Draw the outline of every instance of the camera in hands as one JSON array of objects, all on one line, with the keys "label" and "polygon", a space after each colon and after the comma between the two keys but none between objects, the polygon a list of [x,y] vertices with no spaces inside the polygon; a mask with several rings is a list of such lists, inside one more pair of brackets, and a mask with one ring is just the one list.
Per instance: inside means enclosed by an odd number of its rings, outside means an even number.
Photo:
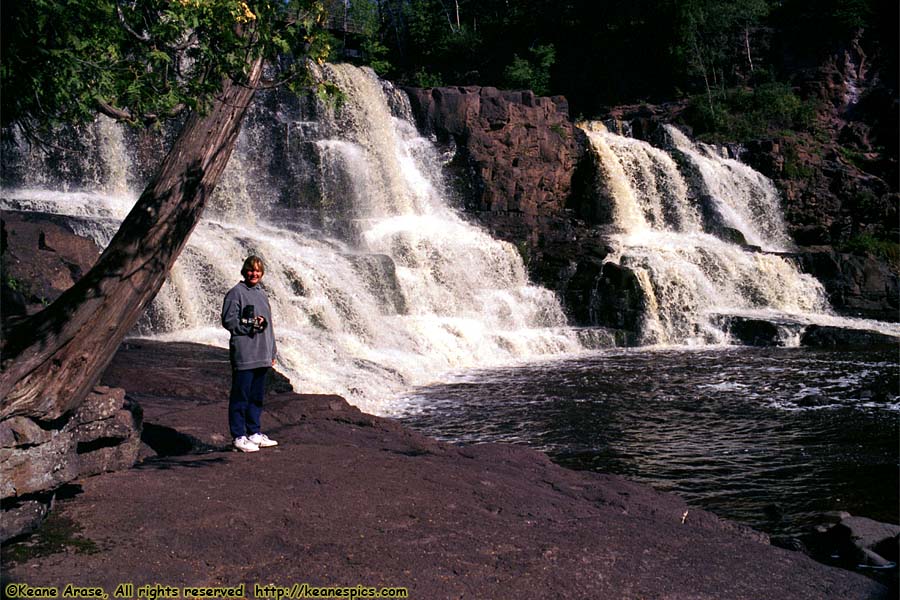
[{"label": "camera in hands", "polygon": [[268,325],[267,320],[261,315],[256,315],[254,305],[247,305],[243,310],[241,315],[240,322],[242,325],[252,327],[253,332],[260,332],[266,329]]}]

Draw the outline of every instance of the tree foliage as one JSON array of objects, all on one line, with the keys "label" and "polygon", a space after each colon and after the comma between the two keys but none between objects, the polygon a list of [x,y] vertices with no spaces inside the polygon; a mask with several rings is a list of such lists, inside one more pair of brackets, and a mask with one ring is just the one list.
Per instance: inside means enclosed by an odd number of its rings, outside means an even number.
[{"label": "tree foliage", "polygon": [[675,3],[675,38],[672,45],[673,52],[688,74],[702,78],[707,95],[710,111],[714,109],[713,96],[724,93],[727,86],[734,81],[736,75],[742,71],[746,74],[753,70],[750,28],[760,23],[771,11],[769,0],[743,0],[736,2],[721,0],[683,0]]},{"label": "tree foliage", "polygon": [[[202,108],[225,76],[239,78],[250,55],[274,56],[300,52],[322,58],[335,48],[332,59],[342,59],[348,39],[336,30],[331,37],[323,30],[330,12],[345,11],[358,29],[358,59],[398,82],[424,86],[478,84],[536,88],[539,93],[566,94],[575,110],[589,115],[602,105],[664,99],[703,92],[712,113],[731,86],[753,84],[761,72],[786,80],[787,73],[779,63],[786,56],[810,61],[859,27],[881,32],[882,37],[895,28],[896,4],[883,0],[826,0],[812,4],[799,0],[556,0],[232,0],[24,0],[3,5],[2,84],[21,93],[2,95],[2,113],[6,121],[35,116],[65,121],[86,120],[101,106],[133,123],[150,122],[187,108]],[[285,76],[300,83],[299,71]],[[297,67],[296,62],[280,61],[282,66]]]},{"label": "tree foliage", "polygon": [[553,44],[545,44],[529,49],[530,60],[522,59],[515,53],[512,62],[504,71],[504,82],[507,87],[529,89],[540,95],[550,94],[550,70],[555,61],[555,50]]},{"label": "tree foliage", "polygon": [[749,87],[730,88],[718,96],[711,110],[705,94],[691,97],[685,119],[694,127],[694,133],[708,141],[745,141],[767,137],[785,130],[810,130],[814,128],[817,107],[814,101],[802,99],[787,83],[772,81]]},{"label": "tree foliage", "polygon": [[[606,105],[661,100],[705,94],[709,113],[724,109],[730,88],[765,84],[774,78],[788,84],[800,58],[814,64],[860,27],[889,42],[895,54],[896,3],[885,0],[824,0],[814,3],[798,0],[517,0],[350,0],[352,6],[360,2],[377,8],[378,27],[369,33],[381,46],[380,71],[398,82],[416,85],[498,85],[541,88],[541,93],[566,95],[574,111],[589,115]],[[536,49],[552,47],[555,60],[546,65],[535,53]]]},{"label": "tree foliage", "polygon": [[2,340],[2,368],[0,372],[0,419],[16,414],[53,422],[71,412],[94,386],[117,347],[158,291],[195,227],[228,162],[254,94],[263,83],[264,63],[288,85],[303,84],[307,71],[305,57],[322,58],[328,50],[323,31],[324,11],[320,0],[142,0],[35,0],[3,5],[3,118],[28,130],[62,121],[74,123],[89,120],[97,110],[138,126],[188,111],[177,138],[111,241],[91,269],[47,308],[10,326]]},{"label": "tree foliage", "polygon": [[[302,56],[322,57],[328,50],[320,31],[325,12],[319,0],[130,0],[24,0],[3,5],[2,60],[0,75],[3,87],[2,108],[4,122],[34,123],[87,122],[98,110],[135,125],[150,123],[188,109],[204,111],[226,78],[240,83],[255,58],[274,58],[292,53]],[[305,65],[300,61],[282,61],[284,80],[302,84]]]}]

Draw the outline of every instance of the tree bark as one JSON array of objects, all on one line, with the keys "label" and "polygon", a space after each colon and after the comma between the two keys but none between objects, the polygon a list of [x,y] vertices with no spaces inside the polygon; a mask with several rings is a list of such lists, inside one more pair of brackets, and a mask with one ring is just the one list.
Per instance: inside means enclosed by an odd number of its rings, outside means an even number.
[{"label": "tree bark", "polygon": [[708,105],[710,110],[711,115],[714,115],[714,108],[711,88],[705,63],[701,49],[696,39],[693,39],[693,44],[692,44],[695,55],[695,59],[700,68],[707,94]]},{"label": "tree bark", "polygon": [[751,52],[750,40],[749,31],[749,25],[744,30],[744,37],[746,53],[747,58],[750,72],[753,73],[754,69]]},{"label": "tree bark", "polygon": [[191,114],[169,153],[108,246],[90,271],[51,305],[13,328],[4,342],[0,380],[0,419],[15,415],[25,415],[44,421],[57,419],[78,406],[97,382],[122,340],[157,293],[200,218],[204,207],[229,159],[237,138],[245,112],[251,102],[262,72],[262,60],[252,62],[246,84],[227,81],[207,115]]}]

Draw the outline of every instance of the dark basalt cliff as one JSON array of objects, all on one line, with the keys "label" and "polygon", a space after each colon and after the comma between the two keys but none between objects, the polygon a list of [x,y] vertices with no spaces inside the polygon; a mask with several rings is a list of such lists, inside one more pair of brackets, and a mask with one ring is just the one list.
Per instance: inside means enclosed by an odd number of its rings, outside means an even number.
[{"label": "dark basalt cliff", "polygon": [[545,243],[566,220],[566,203],[572,192],[572,174],[585,153],[584,134],[568,119],[568,107],[563,97],[544,98],[527,91],[500,91],[494,88],[460,87],[459,88],[407,89],[421,131],[435,135],[439,143],[454,145],[455,153],[450,166],[457,194],[468,212],[474,214],[498,236],[533,250]]},{"label": "dark basalt cliff", "polygon": [[569,268],[570,257],[580,255],[582,246],[578,240],[588,233],[567,208],[578,184],[573,177],[585,158],[585,135],[569,119],[567,103],[563,97],[541,98],[528,91],[500,91],[494,88],[460,87],[456,88],[407,89],[420,130],[435,137],[439,143],[453,150],[453,158],[448,167],[457,201],[497,237],[515,244],[531,270],[539,272],[538,279],[553,288],[560,288],[560,272]]},{"label": "dark basalt cliff", "polygon": [[[461,205],[496,236],[518,246],[534,279],[559,293],[573,322],[634,331],[642,302],[633,277],[601,262],[609,250],[603,241],[603,226],[610,212],[597,197],[595,175],[585,136],[570,120],[564,98],[539,98],[528,92],[504,92],[491,88],[465,87],[458,88],[408,89],[420,129],[455,151],[448,169]],[[845,315],[896,321],[900,315],[897,262],[857,242],[867,239],[898,240],[897,96],[872,65],[857,40],[828,58],[820,68],[810,71],[802,83],[805,94],[821,101],[814,134],[797,132],[728,147],[732,153],[772,179],[781,193],[789,231],[800,248],[796,262],[824,284],[834,308]],[[659,125],[668,122],[682,122],[684,103],[622,107],[610,111],[607,117],[632,136],[658,143]]]},{"label": "dark basalt cliff", "polygon": [[[602,324],[633,332],[640,308],[638,295],[621,297],[616,293],[604,293],[602,282],[608,268],[601,261],[609,252],[600,229],[593,226],[600,220],[593,212],[593,159],[588,151],[586,135],[571,122],[564,97],[541,98],[528,91],[499,91],[495,88],[459,87],[407,90],[420,129],[454,152],[448,167],[451,183],[460,205],[499,238],[516,245],[535,280],[557,292],[563,298],[570,317],[579,324]],[[617,284],[622,274],[614,273]]]},{"label": "dark basalt cliff", "polygon": [[842,245],[856,236],[867,234],[896,241],[900,235],[898,216],[900,197],[898,193],[898,96],[896,86],[896,74],[887,73],[877,49],[864,47],[861,34],[825,58],[818,68],[805,70],[798,78],[797,85],[803,96],[815,102],[818,107],[812,132],[781,135],[749,144],[742,158],[774,180],[784,195],[786,215],[796,241],[802,245]]}]

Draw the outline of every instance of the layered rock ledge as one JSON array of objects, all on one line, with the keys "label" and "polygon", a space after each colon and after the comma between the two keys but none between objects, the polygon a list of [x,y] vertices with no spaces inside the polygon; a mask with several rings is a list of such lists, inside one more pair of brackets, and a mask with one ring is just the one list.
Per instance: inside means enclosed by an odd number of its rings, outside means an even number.
[{"label": "layered rock ledge", "polygon": [[364,414],[339,397],[296,394],[278,379],[268,398],[263,426],[281,445],[252,454],[230,452],[226,435],[227,356],[225,350],[192,344],[133,341],[122,346],[102,383],[128,389],[127,400],[141,404],[144,413],[143,460],[136,468],[77,480],[74,493],[56,503],[53,511],[70,520],[90,554],[72,548],[56,554],[27,557],[28,539],[4,547],[3,581],[62,588],[67,583],[104,587],[110,595],[119,583],[224,586],[266,584],[405,586],[411,598],[752,598],[839,599],[888,597],[884,587],[860,575],[825,566],[804,555],[770,546],[764,536],[686,505],[681,499],[613,476],[570,471],[552,463],[542,454],[519,446],[495,444],[459,447],[438,442],[403,427],[395,421]]},{"label": "layered rock ledge", "polygon": [[[609,262],[612,206],[584,133],[570,121],[567,102],[561,97],[545,98],[526,91],[502,91],[491,87],[406,88],[420,130],[430,135],[454,157],[445,168],[459,205],[495,236],[517,246],[533,280],[557,292],[572,323],[618,329],[620,337],[634,337],[644,302],[633,272]],[[758,144],[747,148],[732,147],[728,149],[774,180],[782,193],[790,235],[803,247],[791,258],[799,268],[821,280],[833,306],[841,315],[890,321],[898,320],[898,267],[895,260],[888,260],[861,249],[851,252],[839,250],[847,242],[850,231],[876,233],[889,240],[896,236],[896,192],[888,192],[884,182],[839,161],[828,161],[830,166],[803,164],[817,177],[785,179],[783,148],[768,146],[780,159],[760,160]],[[660,126],[677,121],[685,108],[682,102],[667,105],[619,107],[607,114],[610,129],[667,149],[670,145]],[[724,226],[716,235],[735,244],[745,244],[742,233]],[[868,202],[866,212],[852,205]],[[781,163],[777,169],[767,163]]]}]

